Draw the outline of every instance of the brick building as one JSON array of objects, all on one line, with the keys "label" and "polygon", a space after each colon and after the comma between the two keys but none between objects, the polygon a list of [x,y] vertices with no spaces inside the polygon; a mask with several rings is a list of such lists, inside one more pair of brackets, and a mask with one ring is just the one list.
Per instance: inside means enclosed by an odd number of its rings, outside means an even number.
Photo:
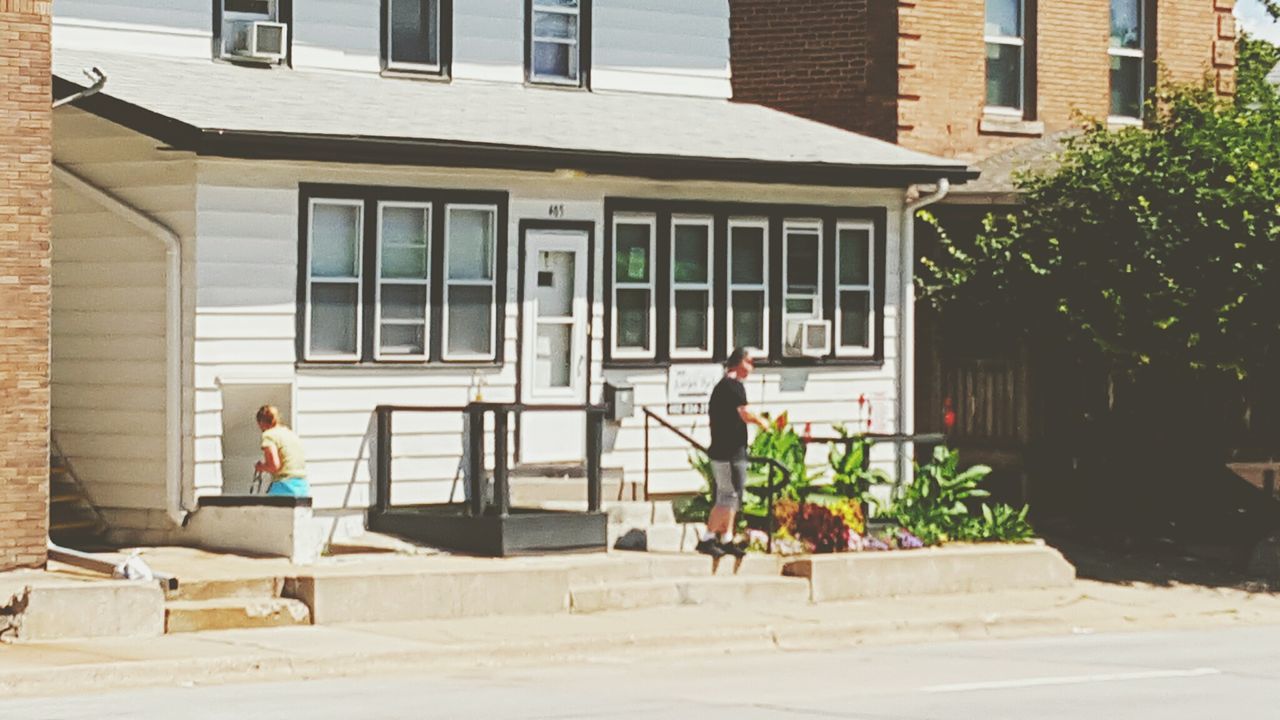
[{"label": "brick building", "polygon": [[48,485],[50,237],[51,193],[50,183],[51,135],[50,15],[52,3],[47,0],[0,0],[0,285],[0,570],[43,566],[46,556]]},{"label": "brick building", "polygon": [[1182,82],[1209,76],[1223,95],[1233,93],[1236,27],[1231,13],[1236,0],[950,0],[943,2],[872,0],[731,0],[734,98],[755,102],[938,155],[978,161],[1033,139],[1079,126],[1078,115],[1109,119],[1117,125],[1136,122],[1142,98],[1161,71]]},{"label": "brick building", "polygon": [[[1235,0],[789,0],[731,0],[734,99],[759,103],[891,141],[911,149],[970,162],[983,173],[977,181],[953,188],[949,196],[931,210],[955,237],[977,230],[987,213],[1016,202],[1015,172],[1050,163],[1064,136],[1082,125],[1081,118],[1102,119],[1115,128],[1138,123],[1158,77],[1181,82],[1209,81],[1224,96],[1235,90]],[[1056,501],[1046,490],[1072,450],[1050,446],[1078,428],[1063,426],[1081,414],[1063,409],[1096,389],[1097,377],[1064,384],[1046,359],[1009,339],[941,323],[929,309],[921,306],[915,330],[915,431],[942,431],[945,405],[956,411],[949,439],[970,460],[1004,468],[1009,498],[1032,495],[1048,506]],[[917,255],[928,253],[933,234],[922,228],[915,244]]]}]

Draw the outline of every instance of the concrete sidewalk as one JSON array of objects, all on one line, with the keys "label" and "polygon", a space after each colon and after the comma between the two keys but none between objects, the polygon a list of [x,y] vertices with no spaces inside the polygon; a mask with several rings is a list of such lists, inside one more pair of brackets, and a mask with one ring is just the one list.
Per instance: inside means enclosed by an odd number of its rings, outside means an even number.
[{"label": "concrete sidewalk", "polygon": [[1129,586],[1081,581],[1066,589],[888,599],[779,608],[736,608],[682,607],[576,615],[517,616],[205,632],[144,639],[104,639],[0,646],[0,695],[40,695],[152,685],[181,685],[353,675],[393,670],[544,662],[567,657],[608,660],[635,653],[674,654],[808,649],[955,639],[1226,626],[1244,624],[1280,624],[1280,595],[1196,586]]}]

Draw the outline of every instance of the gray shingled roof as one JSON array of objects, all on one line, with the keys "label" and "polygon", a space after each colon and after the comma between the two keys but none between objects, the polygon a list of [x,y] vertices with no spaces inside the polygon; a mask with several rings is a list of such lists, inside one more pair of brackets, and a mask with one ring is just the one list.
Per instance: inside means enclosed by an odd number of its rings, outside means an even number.
[{"label": "gray shingled roof", "polygon": [[1057,154],[1062,150],[1067,139],[1079,133],[1079,130],[1068,130],[1020,143],[1009,149],[981,160],[975,165],[981,174],[979,178],[958,188],[952,194],[960,198],[980,196],[996,202],[1010,201],[1018,193],[1014,178],[1019,172],[1047,169],[1055,165]]},{"label": "gray shingled roof", "polygon": [[286,69],[258,69],[202,60],[57,49],[54,54],[53,75],[75,85],[86,85],[81,69],[96,65],[109,76],[103,95],[208,132],[293,133],[317,137],[372,138],[648,156],[920,169],[963,174],[967,166],[755,105],[712,99],[630,93],[570,92],[508,84],[468,82],[439,83],[384,78],[374,75]]}]

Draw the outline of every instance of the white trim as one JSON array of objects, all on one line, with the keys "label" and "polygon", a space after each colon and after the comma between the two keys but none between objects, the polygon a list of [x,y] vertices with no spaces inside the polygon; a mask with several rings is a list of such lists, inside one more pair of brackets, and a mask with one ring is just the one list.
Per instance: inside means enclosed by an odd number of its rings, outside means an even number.
[{"label": "white trim", "polygon": [[[821,220],[811,219],[785,219],[782,233],[783,243],[782,305],[781,309],[784,332],[789,319],[823,319],[823,273],[824,269],[823,224]],[[789,281],[788,274],[790,238],[792,233],[816,234],[818,239],[818,252],[817,285],[814,295],[789,292]],[[814,310],[805,314],[789,313],[786,307],[787,299],[802,299],[811,297],[814,301]]]},{"label": "white trim", "polygon": [[[362,287],[365,204],[363,200],[331,198],[310,198],[308,205],[307,230],[307,272],[304,327],[304,358],[309,361],[360,361],[363,338],[363,296]],[[352,354],[314,354],[311,344],[312,310],[312,288],[317,281],[312,273],[314,261],[314,211],[317,205],[332,205],[357,208],[357,215],[355,255],[356,273],[354,277],[322,278],[319,282],[326,284],[354,284],[356,288],[356,309],[355,348]]]},{"label": "white trim", "polygon": [[[698,215],[672,215],[670,231],[669,346],[669,354],[672,359],[700,359],[711,358],[714,353],[714,269],[715,225],[713,217]],[[706,279],[702,282],[677,282],[676,277],[676,229],[680,226],[706,228]],[[682,349],[677,346],[677,311],[676,296],[679,291],[705,293],[707,302],[704,343],[704,349]]]},{"label": "white trim", "polygon": [[[422,362],[428,359],[431,343],[431,243],[432,219],[434,210],[431,202],[379,201],[377,207],[375,274],[375,314],[373,348],[374,360],[391,362],[402,361]],[[388,207],[424,210],[424,256],[426,279],[395,278],[387,280],[383,276],[383,210]],[[423,287],[424,293],[423,348],[422,354],[383,354],[381,333],[384,324],[414,326],[420,324],[413,321],[397,320],[385,321],[382,316],[382,290],[384,285],[411,287]],[[415,248],[417,245],[396,245],[395,247]]]},{"label": "white trim", "polygon": [[[834,352],[837,357],[867,357],[875,354],[877,312],[876,299],[876,247],[875,228],[872,222],[861,220],[837,221],[835,240],[835,287]],[[867,262],[868,274],[868,283],[864,285],[856,284],[842,284],[840,280],[840,233],[844,230],[858,230],[867,232],[868,246]],[[868,334],[869,346],[845,346],[843,342],[843,331],[841,298],[842,292],[865,292],[868,296]]]},{"label": "white trim", "polygon": [[[435,17],[436,37],[436,62],[432,64],[427,63],[397,62],[393,60],[394,49],[392,35],[393,26],[392,19],[393,12],[392,5],[398,0],[383,0],[385,8],[386,23],[385,50],[384,66],[388,70],[438,75],[443,73],[444,65],[442,54],[444,29],[442,21],[441,4],[442,0],[429,0],[433,5]],[[424,0],[411,0],[420,3]]]},{"label": "white trim", "polygon": [[[1013,106],[989,104],[984,96],[984,109],[989,112],[1002,112],[1015,113],[1022,115],[1026,113],[1027,89],[1026,44],[1027,26],[1026,0],[1017,0],[1018,6],[1018,36],[984,34],[984,46],[994,44],[1018,48],[1018,93],[1017,104]],[[984,80],[989,80],[985,75],[986,70],[984,62]]]},{"label": "white trim", "polygon": [[[586,353],[591,340],[588,336],[587,258],[588,233],[578,230],[534,230],[530,229],[525,237],[525,254],[520,263],[524,277],[525,295],[522,308],[523,330],[520,352],[522,381],[521,385],[522,401],[579,403],[586,401],[590,369],[586,367]],[[573,294],[569,316],[539,319],[535,294],[537,276],[536,253],[541,251],[564,252],[572,253],[574,259]],[[571,334],[569,363],[570,385],[566,388],[538,389],[535,384],[537,331],[542,325],[569,325]]]},{"label": "white trim", "polygon": [[[727,351],[731,352],[737,346],[737,340],[734,334],[734,313],[733,298],[735,292],[759,292],[763,296],[761,321],[763,325],[761,337],[763,347],[748,348],[764,357],[768,357],[770,340],[769,256],[770,236],[769,219],[762,217],[730,217],[727,222],[727,266],[729,270],[726,280],[727,294],[725,301],[727,309]],[[733,283],[733,264],[734,233],[735,228],[757,228],[762,230],[762,282],[757,284],[745,283]]]},{"label": "white trim", "polygon": [[[527,21],[528,45],[528,77],[530,82],[560,85],[581,86],[583,77],[582,54],[583,20],[582,5],[589,0],[579,0],[578,6],[544,5],[537,0],[532,0],[529,5],[530,11]],[[573,72],[573,76],[546,75],[537,72],[535,63],[536,47],[540,43],[573,46],[573,51],[570,57],[570,68]],[[573,38],[547,37],[540,37],[534,28],[538,13],[562,15],[574,18],[575,33]]]},{"label": "white trim", "polygon": [[[1148,40],[1146,2],[1142,0],[1136,0],[1138,15],[1137,25],[1139,42],[1139,48],[1110,47],[1110,34],[1109,37],[1108,57],[1139,59],[1138,91],[1139,107],[1137,116],[1115,114],[1110,102],[1114,89],[1111,85],[1109,76],[1108,96],[1109,102],[1108,123],[1114,125],[1140,124],[1147,99],[1147,65],[1146,61]],[[1114,6],[1115,0],[1109,0],[1109,9]]]},{"label": "white trim", "polygon": [[[446,361],[492,361],[497,357],[496,336],[497,316],[496,289],[498,246],[499,239],[498,216],[498,205],[487,204],[444,203],[445,221],[445,236],[443,240],[443,262],[441,282],[443,286],[441,335],[442,359]],[[491,222],[491,239],[490,278],[486,280],[470,279],[456,280],[450,279],[450,268],[449,243],[451,238],[452,216],[454,210],[477,210],[490,212]],[[486,353],[451,353],[449,345],[449,328],[450,314],[449,291],[453,286],[490,287],[490,351]]]},{"label": "white trim", "polygon": [[[611,329],[610,338],[611,359],[651,359],[656,357],[656,215],[652,213],[618,213],[613,216],[611,232],[611,255],[605,261],[612,263],[616,274],[618,248],[617,229],[619,225],[644,225],[648,226],[647,282],[622,282],[614,275],[611,289],[610,316]],[[648,350],[623,348],[618,346],[618,307],[617,298],[619,290],[645,290],[649,293]]]}]

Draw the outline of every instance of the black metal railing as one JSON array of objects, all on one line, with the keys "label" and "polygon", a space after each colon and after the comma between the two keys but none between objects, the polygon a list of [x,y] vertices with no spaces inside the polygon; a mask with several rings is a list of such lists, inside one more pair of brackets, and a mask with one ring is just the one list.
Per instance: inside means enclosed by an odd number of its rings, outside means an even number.
[{"label": "black metal railing", "polygon": [[[746,489],[764,498],[766,502],[767,550],[772,553],[772,542],[776,529],[775,525],[774,502],[777,492],[791,483],[791,471],[777,459],[760,456],[749,455],[747,459],[749,463],[768,467],[767,483],[762,486],[753,486]],[[640,408],[645,416],[644,435],[644,478],[646,499],[649,493],[650,455],[650,420],[654,421],[680,438],[696,450],[706,455],[708,452],[706,447],[664,418],[648,408]],[[780,473],[782,478],[781,482],[774,482]],[[714,486],[712,490],[714,496]]]},{"label": "black metal railing", "polygon": [[508,516],[511,512],[509,453],[508,442],[511,416],[529,412],[582,412],[586,414],[585,458],[588,512],[600,512],[602,493],[601,455],[603,447],[603,423],[608,407],[596,405],[530,405],[518,403],[474,402],[464,406],[416,406],[380,405],[375,408],[376,447],[374,511],[384,513],[392,508],[392,456],[393,416],[397,413],[459,413],[465,416],[467,427],[467,478],[469,493],[467,500],[468,515],[479,517],[490,511],[486,498],[486,417],[492,415],[494,443],[492,478],[493,485],[492,512],[502,517]]}]

